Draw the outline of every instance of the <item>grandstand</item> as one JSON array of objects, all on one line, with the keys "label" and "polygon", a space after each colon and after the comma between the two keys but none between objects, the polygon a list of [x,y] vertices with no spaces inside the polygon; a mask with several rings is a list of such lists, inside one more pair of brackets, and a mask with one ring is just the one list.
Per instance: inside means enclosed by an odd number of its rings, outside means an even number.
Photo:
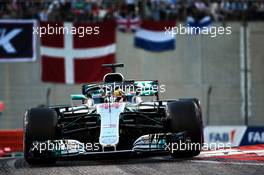
[{"label": "grandstand", "polygon": [[102,0],[98,1],[92,0],[84,1],[86,0],[54,0],[56,1],[48,0],[4,0],[0,2],[0,18],[5,19],[15,18],[28,19],[37,19],[41,21],[64,21],[87,22],[92,22],[112,19],[120,15],[122,16],[137,15],[144,19],[164,20],[175,19],[179,21],[185,20],[187,15],[192,15],[198,17],[206,15],[210,15],[216,21],[226,21],[243,20],[245,17],[249,20],[264,20],[264,2],[261,0],[254,0],[250,1],[244,0]]}]

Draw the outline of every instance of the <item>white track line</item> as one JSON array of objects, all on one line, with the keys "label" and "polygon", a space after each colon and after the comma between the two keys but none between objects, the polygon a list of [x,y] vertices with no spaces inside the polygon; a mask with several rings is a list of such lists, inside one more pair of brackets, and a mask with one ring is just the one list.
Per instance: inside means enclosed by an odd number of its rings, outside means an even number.
[{"label": "white track line", "polygon": [[195,163],[201,163],[216,164],[224,164],[239,165],[245,165],[260,166],[264,166],[264,163],[256,163],[240,162],[222,162],[218,161],[204,160],[190,160],[190,162]]},{"label": "white track line", "polygon": [[241,154],[255,154],[259,156],[264,156],[264,150],[243,150],[235,149],[232,149],[228,150],[223,150],[207,151],[201,152],[200,156],[198,157],[205,157],[222,156],[236,155]]}]

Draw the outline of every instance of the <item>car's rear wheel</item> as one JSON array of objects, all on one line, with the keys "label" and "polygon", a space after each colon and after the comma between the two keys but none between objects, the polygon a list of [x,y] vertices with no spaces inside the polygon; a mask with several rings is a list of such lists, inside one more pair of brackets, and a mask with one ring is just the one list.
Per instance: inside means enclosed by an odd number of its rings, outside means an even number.
[{"label": "car's rear wheel", "polygon": [[56,162],[56,158],[52,157],[49,157],[45,155],[41,154],[39,150],[37,150],[38,147],[34,148],[34,152],[37,152],[37,154],[33,154],[32,150],[31,152],[33,142],[37,143],[44,142],[48,140],[52,140],[56,139],[57,114],[54,110],[47,108],[33,108],[29,110],[25,113],[24,120],[24,157],[26,161],[30,164],[52,164]]},{"label": "car's rear wheel", "polygon": [[[168,125],[170,128],[170,132],[175,133],[181,132],[185,132],[187,140],[186,142],[175,143],[171,143],[172,147],[171,148],[171,155],[174,157],[191,157],[199,155],[202,147],[203,141],[203,131],[202,116],[200,106],[198,102],[197,104],[197,100],[180,100],[178,101],[174,101],[167,104]],[[184,145],[178,145],[180,144],[186,144]]]}]

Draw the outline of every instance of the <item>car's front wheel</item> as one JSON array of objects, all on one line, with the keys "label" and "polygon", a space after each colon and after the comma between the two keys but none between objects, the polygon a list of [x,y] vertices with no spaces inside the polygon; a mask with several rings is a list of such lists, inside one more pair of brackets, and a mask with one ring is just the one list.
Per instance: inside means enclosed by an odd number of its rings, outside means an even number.
[{"label": "car's front wheel", "polygon": [[168,126],[170,127],[170,131],[173,133],[185,132],[186,134],[186,138],[187,138],[185,142],[176,143],[172,143],[170,144],[174,147],[171,147],[171,155],[174,157],[191,157],[199,155],[202,147],[203,141],[203,130],[202,117],[201,110],[199,104],[194,100],[179,100],[177,101],[169,102],[167,105],[167,117],[169,122]]},{"label": "car's front wheel", "polygon": [[[56,139],[57,114],[54,110],[47,108],[32,108],[25,113],[24,120],[24,157],[26,161],[30,164],[52,164],[56,162],[56,158],[51,157],[47,157],[46,155],[41,154],[40,149],[40,145],[36,144],[39,143],[44,142],[48,140],[52,140]],[[38,154],[33,153],[32,149],[34,149],[34,152]],[[33,146],[33,141],[35,144],[34,148]]]}]

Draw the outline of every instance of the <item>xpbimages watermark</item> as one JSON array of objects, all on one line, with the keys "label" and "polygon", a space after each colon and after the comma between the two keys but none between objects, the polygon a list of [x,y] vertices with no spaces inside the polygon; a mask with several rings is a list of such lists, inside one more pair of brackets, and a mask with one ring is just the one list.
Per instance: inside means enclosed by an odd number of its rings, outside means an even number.
[{"label": "xpbimages watermark", "polygon": [[232,27],[230,26],[225,27],[221,26],[217,27],[214,26],[200,27],[185,26],[181,24],[178,25],[180,26],[170,27],[165,27],[165,34],[168,35],[174,36],[177,35],[195,35],[197,34],[208,35],[212,38],[214,38],[218,36],[219,35],[231,35],[232,33]]},{"label": "xpbimages watermark", "polygon": [[63,34],[70,35],[68,34],[76,35],[81,38],[87,35],[99,35],[100,33],[100,27],[98,26],[89,26],[83,27],[85,26],[79,26],[77,27],[70,24],[69,25],[59,26],[58,24],[52,25],[48,24],[47,26],[33,27],[33,34],[40,35],[38,36],[42,37],[42,35],[59,35]]},{"label": "xpbimages watermark", "polygon": [[101,92],[108,94],[118,89],[123,91],[124,92],[129,92],[133,94],[137,94],[144,93],[146,95],[150,95],[156,92],[162,93],[166,92],[166,85],[162,85],[154,84],[152,85],[148,84],[140,85],[136,86],[132,84],[122,84],[116,83],[114,82],[113,84],[109,85],[107,84],[103,85],[99,85]]},{"label": "xpbimages watermark", "polygon": [[213,151],[226,149],[230,149],[232,148],[232,144],[230,143],[202,143],[204,144],[188,142],[183,142],[180,140],[179,142],[171,143],[165,143],[164,149],[165,151],[169,151],[173,153],[173,152],[178,151],[194,151],[198,150],[209,151]]},{"label": "xpbimages watermark", "polygon": [[56,142],[52,142],[48,140],[47,142],[33,142],[32,144],[31,151],[35,151],[41,153],[48,151],[52,151],[53,152],[55,151],[70,150],[74,152],[82,152],[99,151],[100,149],[100,144],[98,143],[84,143],[78,142],[78,144],[76,143],[66,143]]}]

